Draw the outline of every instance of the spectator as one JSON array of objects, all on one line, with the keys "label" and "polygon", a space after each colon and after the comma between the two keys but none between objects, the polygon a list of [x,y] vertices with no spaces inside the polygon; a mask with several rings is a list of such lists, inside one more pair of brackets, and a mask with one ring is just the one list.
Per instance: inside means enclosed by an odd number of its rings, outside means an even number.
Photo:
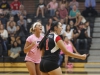
[{"label": "spectator", "polygon": [[17,21],[17,25],[19,25],[21,27],[25,34],[26,32],[26,35],[28,31],[27,28],[27,22],[22,15],[19,17],[19,21]]},{"label": "spectator", "polygon": [[3,9],[5,15],[10,14],[10,6],[8,2],[6,1],[8,0],[2,0],[2,1],[0,5],[0,9]]},{"label": "spectator", "polygon": [[39,5],[38,3],[36,14],[35,18],[38,17],[38,16],[41,10],[42,18],[45,18],[44,13],[45,9],[45,5],[44,0],[39,0]]},{"label": "spectator", "polygon": [[3,24],[5,29],[6,29],[6,25],[8,20],[5,16],[4,14],[0,14],[0,20],[2,21],[2,25]]},{"label": "spectator", "polygon": [[19,47],[18,43],[15,41],[14,41],[12,46],[10,50],[10,55],[8,56],[10,56],[12,60],[17,58],[19,55],[20,57],[21,47]]},{"label": "spectator", "polygon": [[74,5],[78,8],[79,7],[79,3],[75,0],[73,0],[69,3],[70,9],[71,10],[72,10]]},{"label": "spectator", "polygon": [[21,3],[19,2],[21,1],[15,0],[10,4],[12,10],[11,11],[11,15],[15,16],[16,15],[18,14]]},{"label": "spectator", "polygon": [[67,0],[60,0],[59,2],[59,6],[64,5],[65,8],[68,9],[68,4]]},{"label": "spectator", "polygon": [[62,29],[61,34],[63,34],[65,32],[66,28],[66,24],[64,24],[64,20],[62,19],[60,19],[60,23],[62,24]]},{"label": "spectator", "polygon": [[74,24],[72,20],[70,20],[69,24],[72,30],[73,28],[74,30]]},{"label": "spectator", "polygon": [[51,28],[52,20],[53,22],[52,18],[49,18],[46,25],[46,32]]},{"label": "spectator", "polygon": [[2,8],[1,10],[0,8],[0,15],[4,13]]},{"label": "spectator", "polygon": [[64,31],[63,36],[67,36],[70,41],[73,41],[73,35],[74,37],[73,31],[70,26],[71,25],[67,25],[66,28],[65,33]]},{"label": "spectator", "polygon": [[69,20],[72,20],[75,24],[76,20],[76,15],[79,11],[76,6],[75,4],[69,14]]},{"label": "spectator", "polygon": [[[69,52],[73,53],[74,52],[77,54],[79,54],[74,46],[68,38],[67,36],[64,36],[64,43]],[[67,69],[69,65],[67,64],[71,63],[73,65],[68,57],[70,56],[66,55],[65,56],[65,69],[67,66]]]},{"label": "spectator", "polygon": [[0,25],[0,36],[2,40],[3,50],[4,48],[3,55],[7,55],[8,50],[7,52],[8,49],[7,48],[7,43],[8,33],[6,29],[5,30],[3,25]]},{"label": "spectator", "polygon": [[92,16],[97,16],[98,13],[97,12],[95,9],[96,5],[96,1],[94,0],[85,0],[85,5],[86,9],[82,12],[82,15],[86,17],[90,16],[94,17]]},{"label": "spectator", "polygon": [[59,14],[61,19],[64,19],[64,23],[65,21],[67,25],[68,21],[68,12],[65,7],[64,5],[61,5],[59,10]]},{"label": "spectator", "polygon": [[24,8],[24,5],[20,5],[19,10],[17,15],[18,15],[19,18],[22,14],[25,20],[26,18],[27,12]]},{"label": "spectator", "polygon": [[[83,47],[84,48],[84,51],[86,54],[89,52],[87,51],[88,46],[87,46],[89,44],[87,42],[88,35],[86,29],[83,28],[84,24],[79,25],[79,35],[76,42],[76,48],[80,54],[80,47],[82,48]],[[81,46],[82,45],[82,46]],[[84,47],[83,46],[84,46]]]},{"label": "spectator", "polygon": [[10,16],[9,21],[7,23],[7,27],[8,27],[10,22],[13,22],[14,26],[16,26],[16,22],[14,21],[14,17],[12,16]]},{"label": "spectator", "polygon": [[58,8],[58,2],[57,4],[56,0],[52,0],[47,6],[47,8],[50,12],[50,15],[51,17],[54,16],[55,12]]},{"label": "spectator", "polygon": [[53,18],[54,21],[60,21],[61,18],[60,17],[59,11],[57,10],[56,9],[55,14]]},{"label": "spectator", "polygon": [[2,25],[3,24],[1,20],[0,21],[0,25]]},{"label": "spectator", "polygon": [[90,7],[95,8],[96,6],[96,0],[85,0],[85,7],[88,8]]},{"label": "spectator", "polygon": [[85,28],[87,31],[88,37],[91,37],[90,32],[90,22],[88,20],[85,24]]},{"label": "spectator", "polygon": [[86,20],[81,14],[79,11],[76,15],[76,21],[75,25],[81,25],[79,24],[84,23],[85,25]]},{"label": "spectator", "polygon": [[17,41],[18,44],[24,44],[26,40],[27,37],[23,30],[19,27],[21,26],[17,26],[16,28],[16,32],[14,40]]},{"label": "spectator", "polygon": [[0,57],[3,56],[3,40],[1,36],[0,37]]},{"label": "spectator", "polygon": [[9,35],[10,36],[14,36],[14,35],[16,32],[16,25],[15,27],[14,22],[11,21],[7,27],[7,28]]}]

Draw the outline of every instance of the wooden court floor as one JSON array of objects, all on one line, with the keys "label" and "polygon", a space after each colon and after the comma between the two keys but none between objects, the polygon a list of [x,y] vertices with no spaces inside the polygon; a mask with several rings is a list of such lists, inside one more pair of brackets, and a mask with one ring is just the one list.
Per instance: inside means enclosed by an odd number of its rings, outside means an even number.
[{"label": "wooden court floor", "polygon": [[[0,63],[0,75],[29,75],[28,71],[26,67],[25,63],[7,63],[3,64],[5,63]],[[84,68],[84,66],[86,63],[74,63],[74,68],[66,68],[62,67],[62,69],[61,67],[63,75],[100,75],[100,68],[99,67],[97,68]],[[100,64],[100,63],[88,63],[89,64],[93,65],[92,64],[98,65],[99,64]]]},{"label": "wooden court floor", "polygon": [[[63,75],[100,75],[100,68],[74,68],[70,69],[62,68],[62,71]],[[3,70],[7,70],[8,69],[13,70],[9,72],[5,72],[5,71],[0,73],[0,75],[29,75],[29,74],[26,68],[22,68],[18,69],[14,68],[5,68],[7,69],[2,68]],[[19,69],[20,71],[18,71]],[[14,71],[15,70],[17,71]],[[21,71],[21,70],[22,70],[23,71]]]}]

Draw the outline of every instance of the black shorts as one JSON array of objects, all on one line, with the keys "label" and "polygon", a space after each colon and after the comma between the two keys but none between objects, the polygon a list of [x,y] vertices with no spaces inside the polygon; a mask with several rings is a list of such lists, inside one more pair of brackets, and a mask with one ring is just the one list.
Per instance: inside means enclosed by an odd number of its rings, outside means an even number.
[{"label": "black shorts", "polygon": [[54,62],[49,60],[43,59],[42,59],[40,63],[40,71],[45,72],[49,72],[58,68],[59,67],[58,62]]}]

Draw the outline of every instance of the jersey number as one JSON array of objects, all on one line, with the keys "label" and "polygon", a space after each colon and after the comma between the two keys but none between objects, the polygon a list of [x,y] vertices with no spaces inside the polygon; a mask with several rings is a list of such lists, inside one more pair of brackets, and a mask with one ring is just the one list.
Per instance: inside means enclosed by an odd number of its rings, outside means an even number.
[{"label": "jersey number", "polygon": [[48,44],[49,40],[48,38],[46,41],[46,50],[49,50]]}]

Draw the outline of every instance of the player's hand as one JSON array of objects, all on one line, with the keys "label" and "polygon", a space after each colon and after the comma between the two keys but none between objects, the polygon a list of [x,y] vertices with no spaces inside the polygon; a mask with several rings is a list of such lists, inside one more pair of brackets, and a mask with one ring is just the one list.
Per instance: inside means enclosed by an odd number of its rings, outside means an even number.
[{"label": "player's hand", "polygon": [[88,59],[86,58],[89,57],[90,54],[83,54],[82,56],[82,60]]}]

